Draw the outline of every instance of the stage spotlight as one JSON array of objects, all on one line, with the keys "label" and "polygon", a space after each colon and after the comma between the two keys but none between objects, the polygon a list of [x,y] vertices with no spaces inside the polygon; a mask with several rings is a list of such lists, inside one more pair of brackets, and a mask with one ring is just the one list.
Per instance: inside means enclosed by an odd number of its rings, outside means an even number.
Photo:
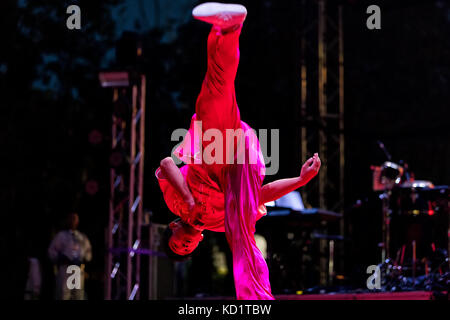
[{"label": "stage spotlight", "polygon": [[128,87],[129,85],[129,76],[128,72],[116,72],[112,71],[110,72],[100,72],[99,75],[99,80],[101,84],[102,87]]},{"label": "stage spotlight", "polygon": [[85,189],[86,193],[92,196],[93,196],[98,192],[99,188],[98,182],[95,180],[88,180],[85,185]]},{"label": "stage spotlight", "polygon": [[98,130],[94,129],[89,133],[88,140],[91,144],[96,145],[100,144],[102,142],[103,138],[103,137],[102,133]]}]

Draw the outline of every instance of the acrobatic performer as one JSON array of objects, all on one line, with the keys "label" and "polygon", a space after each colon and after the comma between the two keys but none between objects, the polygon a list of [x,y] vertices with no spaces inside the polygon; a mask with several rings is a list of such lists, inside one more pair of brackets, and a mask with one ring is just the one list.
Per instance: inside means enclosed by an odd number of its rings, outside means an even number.
[{"label": "acrobatic performer", "polygon": [[[318,172],[321,164],[318,154],[308,159],[302,167],[299,176],[262,185],[265,173],[265,166],[259,143],[252,129],[240,119],[240,115],[236,100],[234,83],[239,61],[239,37],[247,12],[245,7],[240,5],[213,3],[204,3],[193,9],[193,16],[197,19],[212,24],[207,43],[207,71],[196,104],[196,113],[192,116],[190,130],[173,154],[187,164],[178,169],[171,156],[162,160],[156,174],[166,203],[171,211],[180,217],[169,224],[165,245],[171,258],[184,258],[190,256],[203,238],[202,230],[225,232],[233,257],[233,272],[237,299],[257,300],[262,299],[274,299],[271,291],[267,265],[255,242],[254,235],[256,221],[267,213],[264,203],[275,200],[309,182]],[[212,142],[204,137],[203,142],[197,137],[211,129],[222,134],[224,148],[215,150],[214,161],[203,160],[202,148],[206,151]],[[229,129],[246,133],[237,136],[238,143],[234,144],[236,136],[230,138],[225,134]],[[244,146],[244,161],[236,161],[236,156],[242,155],[236,146]],[[231,149],[233,157],[231,163],[227,153]]]}]

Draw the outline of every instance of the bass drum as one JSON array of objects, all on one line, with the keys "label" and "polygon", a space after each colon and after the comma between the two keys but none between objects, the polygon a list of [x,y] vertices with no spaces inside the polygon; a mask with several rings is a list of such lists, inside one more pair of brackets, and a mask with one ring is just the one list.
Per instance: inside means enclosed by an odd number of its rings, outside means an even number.
[{"label": "bass drum", "polygon": [[448,187],[435,187],[430,181],[416,181],[403,184],[393,189],[390,200],[392,211],[392,215],[390,231],[391,239],[391,250],[390,254],[391,258],[396,259],[403,246],[405,247],[404,263],[411,263],[413,250],[413,240],[416,244],[416,256],[417,260],[430,257],[437,248],[447,249],[447,241],[448,215],[449,211],[448,200]]},{"label": "bass drum", "polygon": [[426,214],[424,215],[432,214],[434,197],[430,196],[434,186],[432,182],[423,180],[417,180],[415,181],[409,181],[405,182],[393,190],[392,196],[394,213],[401,215],[413,215]]}]

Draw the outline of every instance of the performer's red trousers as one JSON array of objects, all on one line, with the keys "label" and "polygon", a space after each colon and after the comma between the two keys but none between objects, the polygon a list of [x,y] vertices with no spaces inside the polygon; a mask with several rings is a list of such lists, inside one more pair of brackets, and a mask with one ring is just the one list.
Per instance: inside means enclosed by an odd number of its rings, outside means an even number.
[{"label": "performer's red trousers", "polygon": [[[254,237],[255,225],[258,213],[260,191],[264,177],[265,167],[258,140],[254,146],[246,139],[246,151],[261,154],[257,163],[225,164],[226,156],[226,148],[234,147],[234,141],[226,141],[226,129],[237,129],[252,130],[249,126],[241,121],[239,109],[237,104],[234,83],[239,61],[239,38],[242,26],[224,34],[214,26],[208,36],[208,59],[207,72],[196,105],[196,121],[202,121],[202,130],[217,129],[221,131],[224,138],[223,164],[216,164],[206,165],[207,170],[218,182],[225,195],[225,230],[227,239],[233,255],[233,268],[237,299],[273,299],[270,288],[268,268],[262,254],[256,245]],[[204,148],[211,142],[203,141]]]}]

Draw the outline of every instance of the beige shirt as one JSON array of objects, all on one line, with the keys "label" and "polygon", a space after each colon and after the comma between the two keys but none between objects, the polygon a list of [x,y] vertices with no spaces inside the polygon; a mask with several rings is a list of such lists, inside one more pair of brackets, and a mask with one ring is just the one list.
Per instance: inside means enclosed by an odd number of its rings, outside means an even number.
[{"label": "beige shirt", "polygon": [[59,232],[52,241],[49,247],[48,252],[50,258],[53,262],[57,262],[58,256],[60,254],[64,255],[71,261],[75,260],[79,260],[81,262],[89,262],[92,258],[92,250],[90,242],[86,235],[82,233],[77,230],[65,230]]}]

